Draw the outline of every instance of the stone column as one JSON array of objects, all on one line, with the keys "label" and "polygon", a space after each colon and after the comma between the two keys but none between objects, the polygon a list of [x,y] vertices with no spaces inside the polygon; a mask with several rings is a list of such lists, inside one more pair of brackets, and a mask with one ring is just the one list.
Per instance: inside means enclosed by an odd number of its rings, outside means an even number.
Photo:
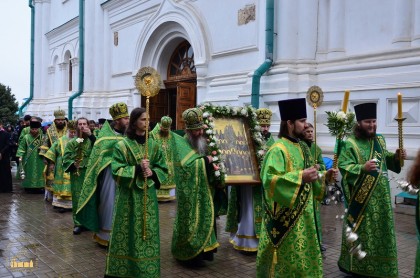
[{"label": "stone column", "polygon": [[35,49],[35,53],[41,53],[42,60],[41,65],[42,65],[41,72],[41,94],[43,98],[48,98],[50,89],[49,86],[50,82],[48,80],[49,77],[48,72],[48,67],[51,63],[50,59],[49,44],[48,40],[45,34],[49,31],[50,13],[50,0],[43,0],[42,6],[42,19],[41,36],[42,50],[39,52]]},{"label": "stone column", "polygon": [[344,42],[345,34],[345,1],[338,1],[334,0],[330,2],[329,24],[328,45],[328,59],[332,59],[342,57],[345,55],[345,40]]},{"label": "stone column", "polygon": [[49,90],[48,94],[50,97],[54,96],[54,89],[55,71],[55,66],[53,65],[48,67],[48,72],[49,86]]},{"label": "stone column", "polygon": [[316,46],[317,42],[317,29],[318,5],[317,1],[313,1],[299,0],[299,11],[298,44],[298,53],[297,58],[303,60],[311,60],[315,59]]},{"label": "stone column", "polygon": [[60,94],[65,95],[68,90],[68,73],[67,69],[68,63],[64,62],[63,62],[59,64],[60,76],[61,76],[58,88],[59,88]]},{"label": "stone column", "polygon": [[298,45],[297,44],[298,20],[297,21],[298,9],[298,1],[278,1],[277,7],[278,15],[276,20],[277,28],[274,29],[278,31],[278,35],[275,37],[278,43],[275,44],[277,56],[277,60],[292,60],[296,58]]},{"label": "stone column", "polygon": [[412,0],[394,0],[394,4],[393,27],[393,38],[392,43],[394,47],[398,48],[405,47],[409,47],[411,44],[411,17],[413,4]]},{"label": "stone column", "polygon": [[413,47],[420,46],[420,0],[414,0],[413,11],[414,18],[413,21],[413,30],[412,45]]},{"label": "stone column", "polygon": [[[35,15],[34,46],[35,53],[42,53],[43,45],[42,46],[43,41],[42,24],[43,23],[42,16],[43,18],[42,1],[40,0],[34,0]],[[38,99],[43,97],[42,89],[41,84],[42,86],[42,55],[34,55],[34,99]]]}]

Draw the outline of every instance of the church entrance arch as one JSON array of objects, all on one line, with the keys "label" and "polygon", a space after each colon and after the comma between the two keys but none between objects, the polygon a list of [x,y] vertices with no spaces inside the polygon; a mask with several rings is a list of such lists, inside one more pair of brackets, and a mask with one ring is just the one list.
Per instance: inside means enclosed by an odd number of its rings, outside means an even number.
[{"label": "church entrance arch", "polygon": [[[196,93],[197,76],[194,61],[194,53],[190,44],[187,40],[183,40],[176,48],[171,55],[167,65],[167,75],[166,80],[163,81],[165,85],[165,89],[162,89],[156,97],[150,98],[150,122],[155,123],[159,122],[162,116],[169,116],[173,119],[172,128],[174,130],[184,129],[185,127],[182,117],[182,112],[189,108],[195,107],[197,98]],[[145,103],[145,98],[142,96],[142,103]]]}]

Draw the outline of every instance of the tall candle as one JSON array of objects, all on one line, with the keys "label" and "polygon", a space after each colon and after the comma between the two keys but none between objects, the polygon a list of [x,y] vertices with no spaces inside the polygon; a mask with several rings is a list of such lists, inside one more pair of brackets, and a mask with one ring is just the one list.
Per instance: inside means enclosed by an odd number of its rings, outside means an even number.
[{"label": "tall candle", "polygon": [[347,110],[349,98],[350,91],[346,90],[345,93],[342,105],[342,111],[345,113],[347,113]]},{"label": "tall candle", "polygon": [[400,93],[397,94],[398,108],[398,119],[402,119],[403,116],[402,111],[402,94]]}]

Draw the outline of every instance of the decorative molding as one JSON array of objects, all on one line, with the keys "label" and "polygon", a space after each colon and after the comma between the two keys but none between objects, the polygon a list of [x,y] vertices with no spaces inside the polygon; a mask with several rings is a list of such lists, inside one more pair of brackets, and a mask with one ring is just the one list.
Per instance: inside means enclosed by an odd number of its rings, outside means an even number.
[{"label": "decorative molding", "polygon": [[[114,77],[131,76],[132,76],[133,73],[131,71],[129,72],[124,72],[112,74],[111,76]],[[133,76],[133,79],[135,79],[135,76]]]},{"label": "decorative molding", "polygon": [[212,54],[212,58],[219,58],[223,57],[230,56],[247,53],[250,52],[258,51],[258,46],[256,45],[252,45],[243,47],[240,48],[232,49],[225,51],[216,52]]},{"label": "decorative molding", "polygon": [[78,57],[74,57],[70,59],[71,63],[72,63],[72,67],[78,66],[78,59],[79,61]]},{"label": "decorative molding", "polygon": [[59,66],[60,71],[66,70],[68,66],[68,63],[67,62],[63,62],[58,64]]},{"label": "decorative molding", "polygon": [[78,33],[79,18],[78,16],[66,22],[61,25],[56,27],[45,34],[46,38],[50,40],[53,38],[60,36],[64,37],[68,36],[67,32],[76,30]]},{"label": "decorative molding", "polygon": [[48,73],[50,74],[54,74],[55,72],[55,66],[49,66],[48,69]]}]

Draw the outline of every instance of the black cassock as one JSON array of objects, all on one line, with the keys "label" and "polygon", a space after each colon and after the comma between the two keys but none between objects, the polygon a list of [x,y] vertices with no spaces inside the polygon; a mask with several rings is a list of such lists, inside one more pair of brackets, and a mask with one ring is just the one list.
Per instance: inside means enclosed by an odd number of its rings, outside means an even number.
[{"label": "black cassock", "polygon": [[0,151],[1,155],[0,166],[0,192],[11,192],[12,190],[12,177],[10,163],[10,136],[8,132],[4,131],[0,131]]}]

